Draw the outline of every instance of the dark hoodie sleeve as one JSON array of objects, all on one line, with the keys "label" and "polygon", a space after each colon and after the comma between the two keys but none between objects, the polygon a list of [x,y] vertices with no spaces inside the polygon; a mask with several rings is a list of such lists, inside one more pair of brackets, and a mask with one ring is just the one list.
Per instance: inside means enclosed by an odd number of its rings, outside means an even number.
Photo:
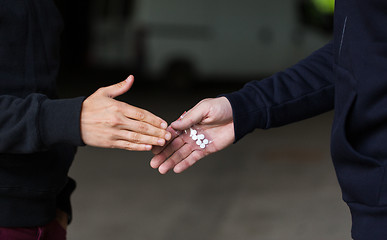
[{"label": "dark hoodie sleeve", "polygon": [[230,101],[232,106],[236,141],[237,141],[250,132],[257,128],[264,129],[281,126],[317,115],[333,109],[334,103],[333,43],[331,42],[326,45],[295,65],[266,79],[259,81],[253,81],[246,84],[241,90],[228,94],[223,95]]},{"label": "dark hoodie sleeve", "polygon": [[20,98],[8,95],[0,95],[0,153],[32,153],[42,151],[47,149],[51,146],[60,143],[70,144],[76,146],[83,145],[80,132],[80,115],[82,104],[84,97],[69,99],[52,100],[41,94],[31,94],[25,98]]}]

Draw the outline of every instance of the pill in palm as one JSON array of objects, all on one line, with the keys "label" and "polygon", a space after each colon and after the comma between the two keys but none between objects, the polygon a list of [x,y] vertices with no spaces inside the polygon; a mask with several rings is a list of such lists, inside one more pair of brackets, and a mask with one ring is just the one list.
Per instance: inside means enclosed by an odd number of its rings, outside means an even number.
[{"label": "pill in palm", "polygon": [[[197,133],[201,130],[197,129],[190,128],[189,130],[189,137],[194,141],[196,145],[202,149],[205,149],[207,146],[211,141],[207,139],[206,138],[204,134],[199,134]],[[188,134],[188,131],[186,130],[185,129],[185,133]]]}]

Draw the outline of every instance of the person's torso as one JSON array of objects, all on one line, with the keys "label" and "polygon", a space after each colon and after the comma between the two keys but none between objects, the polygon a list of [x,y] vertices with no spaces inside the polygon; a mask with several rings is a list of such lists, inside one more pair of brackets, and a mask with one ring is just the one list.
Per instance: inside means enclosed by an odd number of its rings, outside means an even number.
[{"label": "person's torso", "polygon": [[387,161],[387,26],[387,0],[336,0],[335,17],[334,48],[335,55],[334,68],[336,74],[335,91],[335,117],[332,132],[332,154],[339,180],[343,189],[344,199],[348,202],[354,201],[377,205],[382,204],[387,204],[387,192],[381,187],[386,184],[384,174]]},{"label": "person's torso", "polygon": [[62,29],[62,21],[59,13],[54,3],[50,0],[0,0],[0,94],[10,94],[22,97],[35,92],[42,93],[53,96],[55,91],[55,81],[59,65],[60,33]]}]

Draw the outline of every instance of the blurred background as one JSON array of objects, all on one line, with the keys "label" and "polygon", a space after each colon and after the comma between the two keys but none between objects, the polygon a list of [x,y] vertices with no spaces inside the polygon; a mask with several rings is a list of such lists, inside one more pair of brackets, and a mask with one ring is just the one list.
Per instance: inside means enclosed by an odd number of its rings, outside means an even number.
[{"label": "blurred background", "polygon": [[[350,217],[341,195],[329,154],[329,139],[333,113],[329,112],[320,116],[277,129],[255,131],[230,148],[206,158],[184,173],[161,175],[148,165],[153,154],[84,147],[80,148],[70,172],[71,176],[77,180],[78,187],[73,196],[74,219],[68,233],[68,239],[133,239],[148,240],[201,239],[206,240],[223,239],[304,240],[350,239]],[[237,90],[250,80],[261,79],[290,66],[331,40],[333,0],[210,0],[82,0],[56,0],[65,21],[62,42],[62,66],[58,82],[58,92],[61,97],[87,96],[99,88],[123,80],[130,74],[135,74],[135,84],[129,92],[118,99],[148,110],[170,122],[175,119],[202,99]]]}]

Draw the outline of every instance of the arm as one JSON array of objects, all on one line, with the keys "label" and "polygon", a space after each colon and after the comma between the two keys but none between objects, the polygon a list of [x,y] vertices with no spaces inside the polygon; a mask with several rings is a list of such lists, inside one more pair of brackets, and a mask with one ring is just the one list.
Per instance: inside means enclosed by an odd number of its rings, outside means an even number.
[{"label": "arm", "polygon": [[301,120],[327,111],[333,108],[334,92],[332,61],[332,43],[328,44],[294,66],[269,78],[259,81],[252,81],[239,91],[214,99],[208,99],[201,102],[189,111],[183,119],[176,121],[171,125],[173,129],[180,131],[197,125],[204,129],[203,133],[214,139],[211,145],[204,149],[197,149],[194,143],[185,139],[183,135],[173,134],[173,140],[164,148],[159,147],[153,149],[154,156],[151,161],[151,166],[158,169],[163,174],[172,169],[177,173],[182,172],[205,156],[223,149],[235,142],[256,128],[270,128]]},{"label": "arm", "polygon": [[305,119],[325,112],[333,109],[334,103],[334,92],[333,51],[333,44],[329,43],[295,65],[266,79],[259,81],[253,81],[245,85],[241,90],[225,95],[232,105],[235,126],[236,142],[243,137],[243,136],[257,128],[262,129],[266,129],[280,126]]},{"label": "arm", "polygon": [[150,150],[152,145],[163,145],[170,136],[165,129],[167,125],[165,121],[146,111],[113,99],[129,90],[134,80],[132,76],[118,84],[99,89],[87,99],[81,98],[52,100],[41,94],[31,94],[24,98],[7,95],[0,96],[0,153],[32,153],[46,150],[56,144],[64,143],[78,146],[86,144],[92,146],[118,148],[130,150]]},{"label": "arm", "polygon": [[19,98],[14,96],[6,95],[0,96],[0,153],[32,153],[46,150],[50,146],[57,143],[66,143],[74,145],[83,145],[79,130],[80,123],[79,121],[83,98],[53,100],[49,99],[44,95],[35,93],[29,95],[25,98]]}]

